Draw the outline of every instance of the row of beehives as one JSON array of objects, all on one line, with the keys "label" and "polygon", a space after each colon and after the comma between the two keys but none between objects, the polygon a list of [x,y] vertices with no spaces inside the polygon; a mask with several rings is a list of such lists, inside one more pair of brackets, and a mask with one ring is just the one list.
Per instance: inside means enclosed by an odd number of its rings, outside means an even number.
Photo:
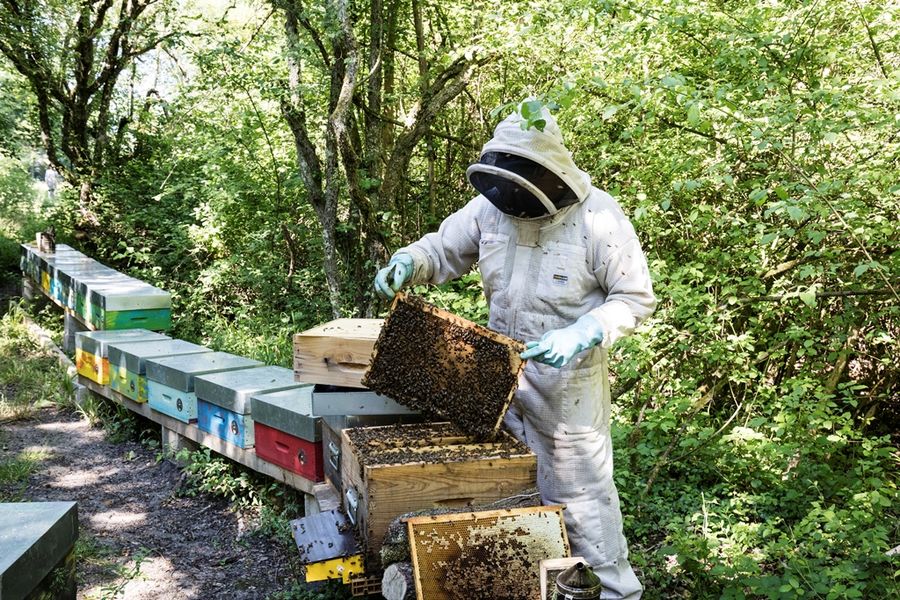
[{"label": "row of beehives", "polygon": [[[331,435],[339,443],[339,430],[362,418],[346,417],[348,413],[368,413],[380,406],[381,412],[403,414],[409,411],[373,393],[365,391],[344,392],[296,381],[291,370],[223,352],[216,352],[202,346],[143,329],[85,332],[76,334],[76,364],[78,373],[139,403],[148,403],[151,409],[188,424],[195,424],[199,429],[244,449],[254,449],[258,457],[315,482],[322,481],[326,472],[323,457],[321,415],[315,411],[334,414],[332,425],[337,432]],[[392,423],[390,414],[379,419]]]},{"label": "row of beehives", "polygon": [[137,279],[125,275],[90,258],[67,245],[59,244],[53,253],[40,252],[34,244],[21,244],[20,249],[20,269],[29,277],[40,285],[45,294],[65,308],[70,309],[92,328],[102,330],[128,329],[138,327],[151,330],[167,330],[171,325],[171,297],[169,293]]},{"label": "row of beehives", "polygon": [[[255,453],[257,457],[313,481],[328,480],[340,493],[344,510],[358,533],[359,546],[340,546],[323,537],[319,544],[321,552],[304,555],[308,581],[337,577],[347,582],[353,574],[378,571],[380,548],[390,522],[399,515],[416,510],[483,503],[501,498],[535,484],[536,460],[527,448],[506,435],[490,443],[475,444],[448,424],[421,423],[396,427],[399,422],[423,420],[420,416],[385,397],[360,387],[358,371],[347,366],[347,348],[355,343],[360,354],[371,353],[374,337],[358,333],[367,326],[377,334],[377,322],[342,319],[296,336],[297,373],[144,330],[83,332],[76,335],[76,363],[80,374],[154,410],[194,426],[225,441]],[[302,554],[305,537],[295,535]],[[326,365],[321,373],[311,365]]]}]

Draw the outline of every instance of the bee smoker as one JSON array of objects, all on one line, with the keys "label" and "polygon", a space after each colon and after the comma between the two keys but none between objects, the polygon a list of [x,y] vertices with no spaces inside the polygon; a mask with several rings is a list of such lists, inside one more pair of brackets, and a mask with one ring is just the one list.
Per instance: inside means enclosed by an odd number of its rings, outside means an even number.
[{"label": "bee smoker", "polygon": [[589,566],[582,562],[578,562],[558,575],[556,581],[555,600],[599,600],[602,588],[600,579]]},{"label": "bee smoker", "polygon": [[50,254],[54,254],[56,249],[55,234],[54,228],[50,227],[48,231],[38,232],[36,235],[36,244],[39,252]]}]

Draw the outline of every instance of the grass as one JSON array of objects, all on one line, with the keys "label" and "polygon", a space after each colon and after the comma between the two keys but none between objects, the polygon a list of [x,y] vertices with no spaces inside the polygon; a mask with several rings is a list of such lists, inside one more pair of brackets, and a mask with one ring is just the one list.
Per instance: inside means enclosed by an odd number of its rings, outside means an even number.
[{"label": "grass", "polygon": [[14,457],[0,459],[0,502],[16,502],[21,501],[29,479],[41,462],[50,458],[50,453],[40,450],[24,450]]},{"label": "grass", "polygon": [[78,580],[79,586],[83,587],[85,582],[83,575],[85,571],[92,571],[100,574],[101,582],[88,589],[83,591],[84,597],[93,600],[111,600],[121,597],[122,592],[129,582],[140,576],[141,566],[143,562],[150,553],[146,548],[141,548],[132,555],[127,555],[123,557],[117,549],[101,542],[91,535],[81,534],[75,545],[75,554],[78,567]]},{"label": "grass", "polygon": [[26,313],[20,304],[12,304],[7,312],[0,320],[0,423],[26,419],[32,416],[36,410],[55,404],[70,405],[73,401],[73,388],[56,357],[42,347],[27,326]]}]

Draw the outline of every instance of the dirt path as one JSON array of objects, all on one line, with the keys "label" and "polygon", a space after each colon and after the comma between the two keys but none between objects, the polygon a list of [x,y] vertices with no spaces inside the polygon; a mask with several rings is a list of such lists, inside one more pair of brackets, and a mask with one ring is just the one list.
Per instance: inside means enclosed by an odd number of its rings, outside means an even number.
[{"label": "dirt path", "polygon": [[38,412],[35,420],[7,424],[0,428],[0,459],[15,458],[25,451],[41,460],[20,494],[23,501],[77,500],[83,560],[78,565],[80,599],[124,598],[131,600],[167,599],[261,599],[288,586],[292,578],[287,551],[275,542],[249,533],[243,519],[230,510],[226,501],[204,496],[186,498],[176,497],[182,471],[167,461],[157,462],[154,452],[136,443],[111,443],[105,440],[103,430],[93,429],[77,416],[50,408]]}]

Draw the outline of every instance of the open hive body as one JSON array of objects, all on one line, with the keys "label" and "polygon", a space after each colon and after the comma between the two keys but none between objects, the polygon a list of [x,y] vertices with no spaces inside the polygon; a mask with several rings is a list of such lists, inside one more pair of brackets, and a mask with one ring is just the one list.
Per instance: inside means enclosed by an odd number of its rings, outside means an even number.
[{"label": "open hive body", "polygon": [[376,343],[370,366],[362,381],[364,385],[395,400],[404,405],[442,419],[450,420],[468,434],[480,440],[490,439],[497,433],[517,387],[518,377],[524,363],[519,354],[525,349],[522,343],[468,321],[416,298],[400,293],[396,298]]},{"label": "open hive body", "polygon": [[528,448],[503,431],[493,443],[476,443],[448,423],[431,423],[345,429],[342,433],[342,457],[343,505],[352,521],[356,523],[370,559],[377,565],[377,554],[391,521],[401,514],[418,510],[441,507],[461,507],[489,502],[503,498],[535,485],[536,473],[536,457]]},{"label": "open hive body", "polygon": [[417,598],[421,600],[541,600],[540,563],[546,559],[569,556],[569,546],[560,505],[416,517],[408,520],[410,546],[416,582]]}]

